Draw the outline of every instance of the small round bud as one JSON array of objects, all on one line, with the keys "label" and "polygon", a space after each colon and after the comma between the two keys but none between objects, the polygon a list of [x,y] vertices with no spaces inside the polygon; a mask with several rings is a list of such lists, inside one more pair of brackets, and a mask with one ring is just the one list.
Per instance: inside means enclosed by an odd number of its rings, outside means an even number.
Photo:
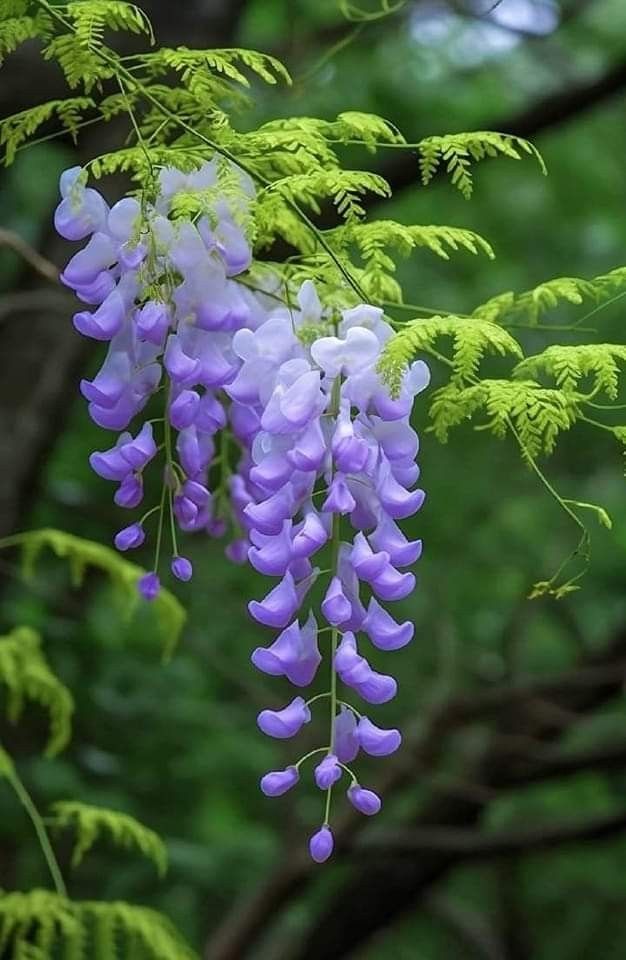
[{"label": "small round bud", "polygon": [[260,782],[260,786],[263,793],[269,797],[275,797],[280,796],[285,793],[295,785],[299,780],[299,772],[295,766],[290,766],[285,769],[280,771],[273,771],[269,772],[263,776]]},{"label": "small round bud", "polygon": [[154,572],[144,574],[138,582],[138,589],[142,597],[147,600],[150,601],[154,600],[158,595],[160,591],[160,583],[158,575]]},{"label": "small round bud", "polygon": [[120,551],[126,551],[130,549],[134,549],[142,545],[145,540],[145,531],[140,523],[134,523],[118,531],[114,539],[115,547]]},{"label": "small round bud", "polygon": [[311,838],[309,844],[309,848],[310,854],[313,860],[318,863],[323,863],[331,856],[334,846],[334,841],[332,833],[328,826],[323,825]]},{"label": "small round bud", "polygon": [[193,568],[191,563],[186,557],[178,556],[172,560],[171,566],[171,570],[174,576],[181,581],[186,582],[192,578],[193,572]]},{"label": "small round bud", "polygon": [[347,794],[350,803],[360,812],[368,816],[377,814],[381,808],[382,804],[380,797],[373,791],[366,789],[355,783],[348,789]]}]

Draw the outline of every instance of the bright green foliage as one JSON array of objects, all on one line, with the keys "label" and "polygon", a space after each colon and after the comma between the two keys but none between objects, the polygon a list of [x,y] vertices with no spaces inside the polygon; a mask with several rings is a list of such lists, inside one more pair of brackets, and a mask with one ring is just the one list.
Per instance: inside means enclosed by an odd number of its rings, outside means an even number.
[{"label": "bright green foliage", "polygon": [[453,370],[452,383],[456,385],[475,377],[482,357],[488,352],[504,355],[508,353],[520,357],[523,353],[518,342],[506,331],[497,325],[485,320],[448,315],[410,321],[389,341],[380,363],[380,372],[394,395],[399,392],[402,376],[412,358],[421,352],[431,353],[438,338],[443,336],[453,338],[453,351],[451,366]]},{"label": "bright green foliage", "polygon": [[449,250],[456,251],[461,249],[474,254],[484,251],[490,259],[495,256],[489,243],[475,232],[461,228],[433,225],[406,225],[390,220],[379,220],[371,222],[353,222],[326,232],[325,236],[338,255],[346,255],[354,246],[363,263],[358,282],[370,296],[378,300],[402,301],[401,289],[392,276],[396,269],[393,253],[408,257],[415,249],[426,248],[445,260],[449,259]]},{"label": "bright green foliage", "polygon": [[46,11],[42,10],[33,11],[33,15],[28,15],[29,3],[25,0],[0,0],[0,66],[6,56],[16,50],[20,45],[28,40],[47,37],[52,29],[52,22]]},{"label": "bright green foliage", "polygon": [[72,865],[77,866],[99,837],[103,834],[109,835],[115,844],[128,849],[135,849],[151,860],[156,866],[160,874],[164,874],[167,867],[167,854],[163,843],[156,833],[143,825],[127,814],[72,801],[63,801],[55,804],[53,808],[53,826],[60,828],[71,826],[75,829],[77,838],[72,857]]},{"label": "bright green foliage", "polygon": [[0,897],[0,950],[11,950],[11,956],[31,960],[61,956],[66,960],[113,960],[131,955],[139,960],[197,960],[197,955],[163,916],[152,910],[120,902],[72,901],[61,895],[44,890],[33,890],[27,893],[10,893]]},{"label": "bright green foliage", "polygon": [[[359,219],[366,214],[360,202],[360,197],[369,192],[381,197],[390,197],[391,190],[385,179],[376,174],[364,171],[338,170],[318,170],[317,172],[290,176],[275,181],[269,189],[276,191],[291,202],[296,202],[316,212],[320,212],[319,200],[331,199],[340,216],[349,222]],[[262,196],[258,202],[260,206],[263,201]]]},{"label": "bright green foliage", "polygon": [[[25,532],[15,538],[22,548],[25,575],[30,576],[42,551],[48,547],[59,557],[66,560],[69,564],[73,586],[80,586],[87,571],[94,569],[106,574],[114,589],[115,596],[124,615],[130,617],[140,602],[136,581],[145,573],[143,569],[121,557],[118,552],[103,545],[50,528]],[[176,597],[167,590],[162,589],[151,605],[156,617],[167,652],[175,647],[185,620],[185,612]]]},{"label": "bright green foliage", "polygon": [[214,74],[246,87],[250,87],[250,82],[240,68],[244,68],[268,84],[275,84],[279,78],[291,84],[289,73],[280,61],[270,55],[250,50],[232,49],[197,50],[184,47],[177,48],[161,48],[153,53],[136,56],[136,61],[147,68],[148,73],[154,77],[172,70],[179,74],[182,82],[192,95],[203,97],[213,95],[212,82]]},{"label": "bright green foliage", "polygon": [[63,7],[62,11],[73,25],[76,37],[80,44],[88,48],[98,48],[102,43],[105,30],[122,31],[134,34],[145,34],[154,41],[154,37],[151,25],[146,15],[138,6],[118,0],[75,0]]},{"label": "bright green foliage", "polygon": [[24,950],[32,938],[49,948],[56,941],[66,941],[76,937],[80,926],[73,905],[69,900],[47,890],[37,889],[25,893],[17,892],[0,895],[0,950],[5,951],[10,947],[14,950],[20,949]]},{"label": "bright green foliage", "polygon": [[531,324],[536,324],[541,315],[563,303],[578,305],[588,300],[598,303],[626,294],[626,267],[621,267],[590,280],[575,278],[558,278],[547,281],[530,290],[520,294],[509,292],[498,295],[475,309],[473,314],[505,325],[508,322],[523,320]]},{"label": "bright green foliage", "polygon": [[61,69],[70,89],[83,88],[85,94],[89,94],[96,88],[100,91],[104,82],[111,79],[114,75],[114,70],[111,65],[96,54],[73,34],[63,34],[53,38],[42,52],[45,59],[55,61]]},{"label": "bright green foliage", "polygon": [[573,346],[551,345],[540,354],[525,358],[513,371],[516,377],[524,378],[544,373],[554,377],[558,387],[566,391],[572,391],[576,389],[581,379],[590,376],[594,379],[593,394],[603,391],[610,399],[615,400],[618,395],[618,388],[620,365],[626,363],[626,346],[618,344],[593,344]]},{"label": "bright green foliage", "polygon": [[513,429],[519,442],[522,455],[528,461],[543,453],[552,453],[558,434],[570,428],[577,416],[576,399],[559,390],[547,389],[530,380],[512,382],[507,380],[486,380],[467,386],[452,382],[436,391],[431,404],[430,415],[433,422],[432,430],[440,441],[445,442],[451,428],[473,418],[479,413],[485,415],[477,429],[487,429],[498,437],[504,437],[509,430]]},{"label": "bright green foliage", "polygon": [[71,134],[75,138],[84,112],[95,106],[94,101],[87,97],[76,97],[63,100],[49,101],[38,106],[13,115],[5,120],[0,121],[0,147],[4,148],[4,161],[6,166],[12,163],[19,148],[38,131],[40,127],[52,119],[58,119],[66,132]]},{"label": "bright green foliage", "polygon": [[466,198],[470,199],[473,189],[471,164],[489,157],[503,155],[516,160],[521,159],[522,152],[534,156],[539,162],[545,174],[546,170],[541,156],[535,147],[524,139],[510,135],[487,131],[474,131],[476,132],[428,137],[418,144],[421,156],[419,162],[422,181],[425,186],[429,183],[442,164],[451,177],[452,182]]},{"label": "bright green foliage", "polygon": [[0,681],[7,689],[6,714],[13,723],[19,721],[26,700],[36,702],[46,709],[49,717],[49,737],[45,753],[51,756],[57,753],[65,747],[71,736],[71,722],[74,705],[71,693],[51,670],[41,650],[41,641],[39,635],[29,627],[17,627],[7,635],[0,638]]}]

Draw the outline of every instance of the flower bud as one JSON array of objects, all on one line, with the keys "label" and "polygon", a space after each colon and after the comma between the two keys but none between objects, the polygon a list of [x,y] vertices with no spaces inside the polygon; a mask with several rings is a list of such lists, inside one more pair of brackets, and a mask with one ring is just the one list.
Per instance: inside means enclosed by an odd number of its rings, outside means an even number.
[{"label": "flower bud", "polygon": [[315,862],[319,863],[323,863],[331,856],[334,846],[334,841],[332,833],[328,826],[324,825],[311,837],[309,844],[310,855]]}]

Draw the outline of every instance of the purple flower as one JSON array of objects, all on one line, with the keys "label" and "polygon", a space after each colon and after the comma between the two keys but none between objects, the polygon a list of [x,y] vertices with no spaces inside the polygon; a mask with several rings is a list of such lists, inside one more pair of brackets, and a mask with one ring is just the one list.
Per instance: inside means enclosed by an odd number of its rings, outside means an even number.
[{"label": "purple flower", "polygon": [[350,557],[350,561],[359,579],[373,584],[381,575],[389,565],[389,554],[384,551],[378,553],[374,553],[363,533],[359,531],[355,537]]},{"label": "purple flower", "polygon": [[320,789],[324,790],[328,789],[341,778],[342,770],[337,758],[334,754],[329,754],[315,767],[314,775],[316,784]]},{"label": "purple flower", "polygon": [[273,536],[266,536],[255,531],[251,534],[253,541],[256,545],[250,548],[248,557],[253,567],[263,574],[271,576],[283,576],[286,572],[292,559],[291,520],[284,520],[281,531]]},{"label": "purple flower", "polygon": [[366,717],[362,717],[357,724],[357,735],[361,748],[371,756],[386,756],[396,751],[401,743],[401,736],[398,730],[379,728]]},{"label": "purple flower", "polygon": [[418,560],[422,551],[422,540],[409,542],[391,518],[384,513],[379,523],[369,537],[369,541],[376,550],[387,552],[392,564],[397,567],[410,566]]},{"label": "purple flower", "polygon": [[151,601],[157,598],[160,591],[160,583],[158,575],[153,572],[143,575],[138,582],[138,588],[140,593],[146,600]]},{"label": "purple flower", "polygon": [[293,557],[301,558],[308,558],[318,551],[328,541],[328,532],[319,514],[314,509],[310,509],[305,512],[303,523],[293,537],[292,548]]},{"label": "purple flower", "polygon": [[267,626],[276,627],[285,627],[298,608],[299,602],[294,579],[290,572],[287,572],[279,584],[270,591],[262,601],[249,601],[248,606],[249,612],[255,620]]},{"label": "purple flower", "polygon": [[176,429],[180,430],[184,429],[194,423],[196,417],[200,406],[200,396],[195,390],[183,389],[173,401],[170,405],[168,414],[170,422]]},{"label": "purple flower", "polygon": [[415,586],[415,576],[409,572],[402,574],[388,562],[378,574],[378,575],[370,580],[373,589],[378,596],[383,600],[392,601],[403,599],[411,593]]},{"label": "purple flower", "polygon": [[237,565],[241,565],[245,564],[248,558],[249,546],[248,542],[244,539],[237,539],[226,546],[225,553],[229,560]]},{"label": "purple flower", "polygon": [[410,642],[414,633],[414,626],[409,620],[399,625],[385,609],[384,610],[373,596],[370,600],[367,612],[362,628],[368,635],[373,644],[381,650],[390,651],[400,649]]},{"label": "purple flower", "polygon": [[191,580],[193,573],[193,568],[191,563],[187,558],[180,556],[176,556],[171,563],[171,569],[174,576],[179,580],[185,582]]},{"label": "purple flower", "polygon": [[143,484],[141,476],[130,472],[122,481],[114,496],[114,500],[117,505],[128,509],[132,509],[136,507],[141,503],[143,496]]},{"label": "purple flower", "polygon": [[328,494],[321,509],[326,512],[336,513],[342,515],[350,513],[355,509],[356,502],[344,478],[341,474],[336,474],[329,487]]},{"label": "purple flower", "polygon": [[134,523],[119,531],[115,536],[114,541],[116,548],[122,552],[139,547],[145,540],[145,531],[140,523]]},{"label": "purple flower", "polygon": [[321,660],[317,640],[317,623],[311,611],[307,620],[301,629],[297,620],[282,632],[269,648],[256,648],[251,657],[253,663],[259,670],[274,676],[286,676],[293,685],[301,687],[309,685],[314,678]]},{"label": "purple flower", "polygon": [[309,844],[310,855],[315,862],[322,863],[329,859],[333,851],[334,845],[333,836],[328,826],[324,825],[311,837]]},{"label": "purple flower", "polygon": [[359,742],[357,736],[356,729],[357,725],[355,716],[353,711],[342,705],[339,714],[336,715],[334,725],[334,733],[335,753],[339,761],[345,764],[351,763],[356,757],[359,751]]},{"label": "purple flower", "polygon": [[350,618],[352,611],[351,605],[344,593],[342,583],[338,576],[334,576],[331,581],[322,604],[322,612],[329,623],[336,626],[345,622]]},{"label": "purple flower", "polygon": [[[393,332],[381,309],[364,303],[342,311],[321,301],[311,280],[295,291],[263,273],[254,291],[233,279],[251,264],[252,248],[243,226],[252,212],[253,182],[233,164],[228,172],[214,159],[189,172],[166,168],[160,172],[154,196],[124,197],[110,209],[99,193],[86,187],[85,171],[75,167],[60,178],[61,200],[54,218],[63,237],[86,241],[63,270],[62,280],[82,301],[73,323],[81,334],[109,344],[99,373],[79,385],[94,423],[122,434],[111,448],[91,454],[91,466],[103,478],[116,483],[115,504],[132,510],[143,500],[144,474],[150,467],[163,484],[155,511],[161,510],[158,527],[172,543],[171,573],[183,582],[192,578],[191,562],[178,554],[176,530],[228,537],[227,556],[235,563],[249,562],[262,576],[281,578],[248,608],[254,620],[278,631],[271,643],[255,649],[251,659],[259,670],[303,688],[314,680],[321,662],[318,634],[342,634],[332,662],[331,695],[337,678],[369,703],[384,703],[396,694],[396,680],[373,669],[357,647],[356,632],[363,630],[379,650],[401,649],[413,636],[413,625],[396,621],[379,602],[403,599],[415,588],[415,575],[403,571],[420,557],[421,541],[409,542],[395,522],[420,509],[425,493],[416,488],[418,439],[409,419],[415,395],[428,384],[428,368],[418,360],[403,375],[398,397],[391,397],[378,372],[381,352]],[[360,751],[381,757],[399,747],[400,732],[379,728],[333,697],[329,752],[314,770],[317,785],[329,790]],[[304,698],[297,696],[283,710],[262,710],[257,720],[262,731],[276,738],[292,738],[312,716]],[[320,609],[326,625],[319,625],[304,599],[320,574],[312,559],[325,548],[331,560]],[[300,762],[263,776],[260,787],[267,796],[280,796],[297,782]],[[178,217],[175,198],[179,192],[205,191],[211,207],[192,222]],[[380,798],[354,782],[347,792],[350,803],[369,816],[380,808]],[[333,836],[326,821],[310,842],[311,856],[321,863],[333,852]],[[135,521],[115,534],[116,548],[126,551],[145,542],[143,525]],[[149,600],[159,595],[157,570],[142,576],[138,591]],[[156,420],[142,424],[135,420],[153,396]],[[220,477],[215,507],[210,484]],[[229,173],[227,193],[219,190],[224,172]],[[365,585],[370,600],[366,611],[360,597]],[[308,335],[317,328],[324,334],[311,341]],[[240,183],[240,196],[233,195],[232,184]]]},{"label": "purple flower", "polygon": [[285,769],[280,771],[272,771],[264,775],[259,783],[262,791],[266,796],[271,797],[281,796],[293,787],[299,780],[299,774],[298,769],[294,766],[290,766]]},{"label": "purple flower", "polygon": [[162,348],[171,322],[171,316],[169,308],[163,303],[148,300],[138,312],[136,318],[136,328],[139,339],[145,340]]},{"label": "purple flower", "polygon": [[361,787],[358,783],[354,783],[347,791],[347,795],[350,802],[358,811],[368,816],[375,815],[380,811],[382,803],[380,797],[373,791]]},{"label": "purple flower", "polygon": [[279,711],[263,710],[257,717],[258,726],[266,735],[280,739],[289,738],[296,735],[304,723],[308,723],[311,718],[311,713],[303,698],[297,695],[286,707]]}]

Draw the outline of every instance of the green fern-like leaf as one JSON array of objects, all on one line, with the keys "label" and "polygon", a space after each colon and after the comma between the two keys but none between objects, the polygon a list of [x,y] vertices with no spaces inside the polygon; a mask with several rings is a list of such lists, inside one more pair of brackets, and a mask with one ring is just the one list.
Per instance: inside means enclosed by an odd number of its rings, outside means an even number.
[{"label": "green fern-like leaf", "polygon": [[[339,214],[349,222],[360,218],[366,214],[360,201],[364,194],[370,192],[382,197],[387,197],[392,194],[388,183],[379,175],[365,171],[332,170],[318,170],[309,174],[289,176],[276,181],[268,189],[268,193],[276,192],[291,202],[296,202],[308,207],[316,212],[320,212],[320,201],[328,199],[334,203]],[[259,206],[263,205],[263,196],[260,197]]]},{"label": "green fern-like leaf", "polygon": [[520,160],[523,153],[533,156],[538,160],[545,174],[545,166],[540,154],[532,144],[522,138],[490,131],[475,131],[475,132],[429,137],[419,142],[420,158],[419,164],[423,184],[428,185],[442,164],[450,177],[452,182],[466,198],[470,199],[473,189],[471,165],[488,157],[504,156],[513,159]]},{"label": "green fern-like leaf", "polygon": [[507,292],[493,298],[474,310],[474,315],[482,317],[498,323],[504,323],[523,320],[531,325],[536,324],[544,313],[564,303],[579,305],[586,300],[599,303],[626,293],[626,267],[621,267],[589,280],[569,277],[558,278],[547,281],[528,291],[518,294]]},{"label": "green fern-like leaf", "polygon": [[[19,542],[22,546],[25,575],[32,575],[37,561],[43,550],[50,549],[59,557],[68,561],[74,585],[79,587],[87,570],[94,569],[106,574],[112,585],[122,613],[130,618],[140,601],[136,583],[145,572],[142,568],[120,557],[116,551],[100,544],[53,529],[46,528],[19,534]],[[167,590],[162,589],[151,605],[154,611],[165,645],[166,651],[171,652],[176,645],[185,620],[185,612],[176,597]]]},{"label": "green fern-like leaf", "polygon": [[41,639],[35,631],[27,627],[17,627],[7,635],[0,638],[0,681],[7,689],[6,712],[11,722],[16,722],[21,714],[26,700],[38,702],[49,714],[49,737],[46,751],[47,755],[54,755],[65,747],[71,736],[71,722],[73,710],[73,700],[69,691],[51,670],[41,650]]},{"label": "green fern-like leaf", "polygon": [[95,88],[100,89],[104,82],[115,76],[115,54],[111,53],[110,58],[105,61],[98,53],[87,46],[73,33],[64,33],[51,39],[43,51],[44,59],[57,62],[63,73],[70,89],[74,89],[81,86],[87,95]]},{"label": "green fern-like leaf", "polygon": [[35,889],[26,893],[16,892],[0,895],[0,950],[4,951],[11,947],[16,950],[38,936],[38,932],[42,925],[46,925],[48,932],[52,925],[53,939],[63,940],[74,935],[80,925],[75,915],[71,902],[64,897],[46,890]]},{"label": "green fern-like leaf", "polygon": [[3,159],[6,166],[13,162],[17,150],[37,132],[42,125],[53,119],[59,120],[65,130],[74,137],[85,112],[93,108],[96,103],[89,97],[74,97],[63,100],[53,100],[10,116],[0,121],[0,146],[4,153]]},{"label": "green fern-like leaf", "polygon": [[485,320],[452,316],[435,316],[431,318],[413,320],[406,324],[387,344],[379,365],[380,373],[394,395],[399,392],[402,378],[407,366],[417,353],[431,350],[439,337],[451,337],[453,341],[453,382],[459,384],[476,375],[481,358],[488,352],[504,355],[508,353],[521,358],[523,352],[518,342],[506,331],[497,325]]},{"label": "green fern-like leaf", "polygon": [[569,429],[578,417],[576,399],[559,390],[547,389],[532,381],[484,380],[469,386],[451,383],[435,392],[430,408],[431,428],[439,440],[443,442],[447,440],[450,429],[482,413],[485,418],[476,429],[487,429],[498,437],[504,437],[513,425],[524,459],[530,460],[542,453],[552,453],[559,433]]},{"label": "green fern-like leaf", "polygon": [[[114,960],[118,956],[126,958],[131,956],[140,960],[199,960],[198,956],[164,916],[150,909],[119,902],[74,901],[50,891],[36,889],[25,893],[0,894],[0,950],[14,958],[19,957],[23,960],[49,960],[53,957],[65,960]],[[41,947],[41,931],[47,929]]]},{"label": "green fern-like leaf", "polygon": [[72,865],[77,866],[99,837],[105,834],[111,837],[114,843],[127,849],[137,850],[153,862],[161,875],[165,873],[167,866],[167,854],[164,844],[155,832],[145,827],[134,818],[126,814],[81,803],[70,801],[56,803],[53,808],[53,825],[58,828],[71,827],[75,829],[77,838],[72,858]]},{"label": "green fern-like leaf", "polygon": [[241,98],[233,84],[246,89],[251,85],[245,70],[269,84],[275,84],[279,78],[291,84],[289,73],[281,62],[267,54],[245,49],[229,49],[199,50],[182,46],[177,48],[162,48],[152,53],[140,55],[134,58],[137,64],[144,67],[149,77],[156,78],[175,72],[190,95],[202,100],[205,105],[215,105],[227,98],[243,105],[247,101]]},{"label": "green fern-like leaf", "polygon": [[570,346],[552,345],[540,354],[526,358],[514,368],[514,376],[523,378],[535,377],[542,372],[553,377],[560,388],[569,391],[575,390],[581,379],[590,375],[594,380],[594,393],[604,391],[611,400],[617,399],[620,365],[626,363],[626,346],[608,343]]},{"label": "green fern-like leaf", "polygon": [[46,10],[38,10],[31,16],[27,14],[28,4],[19,2],[19,0],[5,0],[0,6],[0,67],[6,56],[15,51],[20,45],[29,40],[37,39],[48,40],[52,29],[52,21]]},{"label": "green fern-like leaf", "polygon": [[66,5],[64,12],[72,23],[76,38],[81,45],[88,49],[96,49],[102,45],[105,30],[122,31],[134,34],[146,34],[154,43],[154,34],[148,17],[138,6],[118,0],[75,0]]},{"label": "green fern-like leaf", "polygon": [[126,956],[128,952],[128,945],[133,942],[137,948],[138,955],[146,960],[198,960],[198,956],[164,916],[151,909],[120,902],[101,903],[95,902],[83,902],[75,905],[76,912],[92,924],[102,922],[102,917],[108,917],[107,922],[113,925],[122,944],[121,956]]},{"label": "green fern-like leaf", "polygon": [[444,259],[449,259],[449,250],[456,251],[463,249],[473,254],[483,252],[493,259],[493,250],[486,240],[472,231],[454,227],[407,225],[387,220],[380,220],[369,223],[353,222],[325,232],[325,237],[338,254],[349,253],[354,246],[364,266],[359,273],[359,284],[370,297],[377,301],[392,300],[401,302],[401,290],[391,276],[396,271],[396,263],[393,254],[407,256],[417,249],[424,247]]}]

